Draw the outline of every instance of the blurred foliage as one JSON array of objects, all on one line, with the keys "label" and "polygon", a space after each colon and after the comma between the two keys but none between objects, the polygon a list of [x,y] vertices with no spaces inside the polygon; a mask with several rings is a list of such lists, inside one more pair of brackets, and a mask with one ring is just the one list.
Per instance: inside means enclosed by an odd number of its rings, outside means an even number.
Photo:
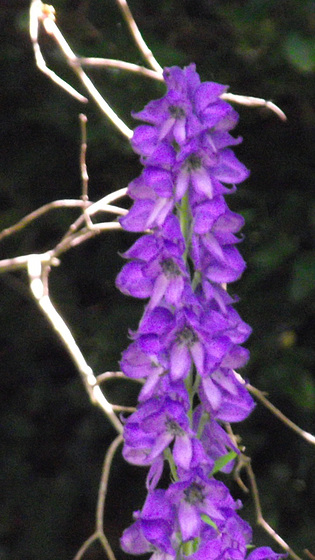
[{"label": "blurred foliage", "polygon": [[[130,6],[144,37],[162,65],[185,64],[195,61],[202,78],[229,84],[232,92],[271,98],[287,113],[288,121],[284,124],[268,111],[238,107],[241,117],[237,132],[245,140],[236,153],[251,170],[251,177],[230,200],[231,207],[246,217],[242,250],[249,267],[234,289],[240,296],[239,313],[254,329],[248,345],[253,356],[244,374],[293,420],[307,430],[315,433],[315,176],[314,165],[315,131],[314,84],[315,46],[314,40],[315,18],[313,0],[130,0]],[[98,484],[105,450],[114,435],[102,414],[91,406],[72,363],[30,297],[25,273],[1,274],[0,350],[1,354],[1,459],[0,560],[64,560],[72,558],[80,543],[92,533]],[[0,0],[1,127],[0,132],[0,229],[16,222],[29,212],[50,200],[80,196],[79,154],[80,138],[78,114],[83,108],[36,70],[27,30],[27,0]],[[107,233],[63,256],[61,266],[51,272],[51,297],[65,317],[89,363],[98,374],[106,369],[116,369],[121,351],[127,345],[127,328],[135,328],[142,311],[140,303],[121,296],[113,285],[122,262],[119,256],[134,239],[125,233]],[[305,547],[315,554],[315,451],[258,405],[250,419],[238,428],[255,468],[266,518],[300,555]],[[131,39],[114,0],[55,0],[58,22],[74,50],[80,55],[119,58],[137,63],[143,62]],[[90,102],[84,109],[88,117],[88,165],[91,200],[124,186],[140,172],[140,164],[127,143]],[[141,507],[144,494],[144,472],[124,464],[118,454],[112,476],[105,521],[108,539],[117,547],[120,533],[130,522],[132,511]],[[140,77],[108,69],[95,69],[89,73],[104,95],[131,127],[130,112],[163,93],[163,86]],[[75,210],[54,210],[20,233],[0,243],[1,259],[48,249],[56,243],[77,214]],[[43,34],[41,44],[50,66],[80,89],[53,42]],[[111,382],[105,387],[110,400],[127,404],[134,402],[136,389],[127,383]],[[244,516],[254,523],[253,503],[233,484],[233,490],[244,502]],[[86,560],[105,558],[96,546],[85,555]],[[266,535],[257,529],[255,543],[273,545]]]}]

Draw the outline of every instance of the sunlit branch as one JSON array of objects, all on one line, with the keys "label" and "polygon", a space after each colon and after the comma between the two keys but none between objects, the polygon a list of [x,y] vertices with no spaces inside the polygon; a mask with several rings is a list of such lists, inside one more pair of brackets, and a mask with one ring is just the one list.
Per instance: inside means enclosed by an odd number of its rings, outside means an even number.
[{"label": "sunlit branch", "polygon": [[108,485],[108,481],[112,462],[113,458],[118,447],[123,441],[122,435],[118,435],[115,439],[111,444],[107,450],[104,462],[102,473],[101,481],[99,489],[97,506],[96,511],[96,531],[99,533],[103,533],[104,527],[104,515],[105,503]]},{"label": "sunlit branch", "polygon": [[[84,207],[84,203],[82,200],[70,199],[65,199],[63,200],[57,200],[46,204],[32,212],[24,217],[18,222],[12,226],[6,228],[0,232],[0,241],[5,238],[19,231],[32,222],[48,212],[54,209],[61,208],[73,208],[77,207],[80,208]],[[88,202],[88,205],[92,205],[92,202]]]},{"label": "sunlit branch", "polygon": [[123,188],[116,191],[114,191],[103,197],[103,198],[96,202],[87,209],[87,211],[90,215],[94,215],[96,213],[100,211],[105,211],[103,212],[111,211],[107,209],[110,204],[120,198],[124,197],[127,193],[127,188]]},{"label": "sunlit branch", "polygon": [[66,82],[53,71],[47,67],[45,60],[41,52],[38,40],[38,22],[44,18],[42,17],[47,17],[54,18],[54,9],[50,6],[51,10],[49,14],[43,14],[44,4],[42,4],[41,0],[32,0],[30,8],[30,23],[29,28],[37,67],[55,83],[71,95],[80,102],[88,103],[88,99],[75,90],[71,85]]},{"label": "sunlit branch", "polygon": [[44,256],[40,255],[30,255],[28,261],[28,272],[30,283],[31,292],[50,323],[62,341],[76,366],[80,374],[91,401],[93,404],[97,404],[105,413],[118,433],[122,433],[122,425],[115,414],[111,405],[107,400],[101,390],[93,371],[86,361],[75,341],[70,330],[61,316],[57,311],[50,300],[48,286],[48,278],[50,267],[47,260],[50,255],[49,253]]},{"label": "sunlit branch", "polygon": [[255,476],[252,468],[250,458],[243,456],[244,464],[250,483],[252,493],[255,506],[256,514],[256,521],[259,526],[276,542],[281,546],[284,551],[288,553],[290,557],[294,560],[301,560],[301,557],[296,554],[289,546],[276,532],[266,521],[263,516],[261,506],[259,494]]},{"label": "sunlit branch", "polygon": [[[302,560],[289,546],[276,532],[266,521],[263,516],[259,493],[255,475],[251,465],[251,457],[246,456],[242,451],[238,457],[238,461],[234,471],[234,478],[244,492],[250,492],[240,477],[240,471],[244,468],[247,473],[250,485],[250,490],[253,498],[256,516],[256,523],[276,542],[281,546],[284,551],[288,553],[293,560]],[[238,437],[234,434],[230,424],[226,424],[227,431],[235,445],[239,447]]]},{"label": "sunlit branch", "polygon": [[79,65],[78,59],[63,36],[55,22],[50,18],[45,18],[42,22],[47,33],[53,37],[61,49],[65,56],[68,63],[77,75],[91,96],[106,116],[120,131],[125,136],[130,139],[134,132],[124,123],[112,109],[99,92],[91,80]]},{"label": "sunlit branch", "polygon": [[86,211],[89,203],[88,191],[88,187],[89,179],[86,162],[87,140],[87,132],[86,128],[87,122],[87,118],[85,114],[81,114],[79,115],[81,134],[81,139],[80,162],[82,190],[81,200],[84,202],[83,213],[87,227],[92,227],[93,225],[92,221],[89,215]]},{"label": "sunlit branch", "polygon": [[310,444],[315,445],[315,436],[305,431],[298,426],[287,417],[266,398],[262,392],[258,389],[249,384],[245,384],[250,393],[253,395],[280,420],[287,426],[304,439]]},{"label": "sunlit branch", "polygon": [[108,449],[104,461],[101,480],[99,488],[96,512],[96,527],[95,532],[83,543],[73,560],[80,560],[88,549],[94,542],[99,541],[106,553],[109,560],[115,560],[114,554],[104,533],[104,517],[105,503],[108,485],[108,481],[111,467],[114,456],[117,449],[123,440],[122,435],[117,436]]},{"label": "sunlit branch", "polygon": [[232,102],[251,107],[264,107],[274,112],[282,120],[286,122],[287,118],[285,114],[277,105],[270,101],[260,98],[249,96],[238,95],[230,93],[223,93],[220,97],[227,101]]},{"label": "sunlit branch", "polygon": [[38,0],[32,0],[30,11],[30,34],[33,45],[36,63],[39,68],[59,85],[80,101],[86,102],[88,100],[77,92],[72,87],[50,70],[47,67],[39,46],[38,39],[38,22],[41,21],[47,33],[56,41],[63,53],[69,66],[71,67],[101,110],[112,122],[120,131],[124,135],[130,139],[134,132],[124,123],[112,109],[99,92],[90,79],[80,66],[79,58],[76,56],[63,36],[55,22],[55,14],[52,6],[48,14],[46,5]]},{"label": "sunlit branch", "polygon": [[83,543],[83,544],[78,551],[74,557],[73,560],[81,560],[85,553],[90,547],[93,543],[97,541],[99,537],[98,534],[94,533]]},{"label": "sunlit branch", "polygon": [[162,75],[163,69],[156,60],[153,54],[145,42],[133,17],[126,0],[116,0],[117,3],[120,9],[127,24],[136,44],[144,58],[153,69],[154,70]]},{"label": "sunlit branch", "polygon": [[93,68],[102,67],[114,68],[120,70],[132,72],[155,80],[163,82],[164,79],[161,73],[153,70],[148,69],[142,66],[135,64],[119,60],[103,58],[87,57],[78,57],[79,63],[83,66],[93,66]]}]

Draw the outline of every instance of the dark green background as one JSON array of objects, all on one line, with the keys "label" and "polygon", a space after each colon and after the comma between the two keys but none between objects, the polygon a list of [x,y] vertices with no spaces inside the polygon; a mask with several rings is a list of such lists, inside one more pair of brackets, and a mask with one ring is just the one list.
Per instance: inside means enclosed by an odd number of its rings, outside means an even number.
[{"label": "dark green background", "polygon": [[[232,92],[274,99],[286,113],[289,120],[285,124],[267,110],[238,107],[242,118],[236,132],[245,139],[237,151],[239,157],[251,170],[251,176],[228,201],[247,218],[241,250],[249,266],[241,281],[230,289],[240,294],[239,313],[254,329],[248,344],[252,359],[245,372],[252,384],[269,393],[271,400],[303,428],[315,433],[315,323],[315,199],[314,162],[315,134],[314,81],[315,59],[315,4],[305,0],[130,0],[130,6],[148,44],[162,65],[185,64],[195,61],[202,78],[229,84]],[[90,405],[76,370],[30,296],[25,273],[1,274],[0,323],[1,451],[0,560],[70,560],[82,542],[93,532],[94,512],[103,456],[115,433],[101,413]],[[138,161],[127,143],[92,103],[83,107],[36,70],[27,30],[28,1],[0,0],[0,52],[1,62],[0,111],[0,228],[9,226],[44,203],[61,198],[80,197],[79,153],[80,141],[78,113],[85,110],[88,116],[88,166],[92,201],[125,185],[141,171]],[[105,234],[62,256],[62,265],[51,273],[51,296],[68,322],[87,360],[97,373],[116,368],[121,351],[127,344],[127,327],[135,328],[142,311],[140,303],[119,295],[113,284],[122,262],[118,255],[132,243],[132,237],[118,232]],[[305,547],[315,554],[315,448],[302,441],[259,405],[249,420],[236,428],[252,457],[266,518],[300,555]],[[114,0],[55,1],[59,24],[74,50],[80,55],[111,57],[141,63],[141,59],[131,40]],[[115,548],[122,529],[130,523],[132,510],[140,508],[144,498],[144,470],[125,465],[118,456],[113,472],[106,516],[106,532]],[[130,111],[139,109],[151,98],[161,96],[164,87],[140,77],[107,70],[94,70],[91,76],[114,108],[133,127]],[[52,248],[78,214],[75,210],[56,210],[0,245],[0,259]],[[52,41],[43,35],[41,43],[51,67],[79,88]],[[109,398],[115,403],[134,403],[134,390],[126,383],[114,382],[107,385]],[[234,495],[244,499],[244,517],[253,522],[252,501],[232,484]],[[260,529],[255,529],[255,544],[273,544]],[[84,558],[96,560],[106,557],[96,545]]]}]

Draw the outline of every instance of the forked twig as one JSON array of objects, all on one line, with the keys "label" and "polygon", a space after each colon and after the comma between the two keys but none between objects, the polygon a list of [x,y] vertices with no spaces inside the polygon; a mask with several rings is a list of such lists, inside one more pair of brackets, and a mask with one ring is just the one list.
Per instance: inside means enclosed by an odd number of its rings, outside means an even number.
[{"label": "forked twig", "polygon": [[[0,241],[5,238],[19,231],[32,222],[48,212],[54,209],[61,208],[73,208],[77,207],[80,208],[84,207],[84,203],[82,200],[70,199],[66,199],[62,200],[56,200],[46,204],[37,209],[24,217],[14,225],[4,229],[0,233]],[[87,204],[92,206],[92,201]]]},{"label": "forked twig", "polygon": [[262,511],[258,489],[255,476],[251,465],[251,461],[249,457],[243,456],[244,464],[250,483],[252,496],[254,501],[256,514],[256,522],[273,540],[279,544],[284,551],[288,553],[293,560],[302,560],[278,534],[266,521],[263,516]]},{"label": "forked twig", "polygon": [[164,81],[163,75],[159,72],[145,68],[145,67],[135,64],[119,60],[105,58],[85,57],[80,57],[79,61],[82,66],[93,66],[93,68],[102,67],[115,68],[121,70],[132,72],[149,78],[158,81]]},{"label": "forked twig", "polygon": [[131,138],[133,134],[132,130],[120,119],[101,95],[90,79],[80,66],[79,59],[72,50],[60,31],[55,22],[55,12],[53,8],[47,10],[47,5],[43,4],[40,0],[32,0],[30,11],[30,33],[33,45],[35,58],[37,66],[54,81],[69,93],[82,102],[87,100],[73,88],[50,70],[47,67],[41,52],[38,41],[38,21],[42,22],[45,30],[56,41],[63,53],[69,66],[71,67],[94,100],[103,112],[113,123],[120,131],[124,135],[128,138]]},{"label": "forked twig", "polygon": [[91,545],[98,540],[104,548],[109,560],[115,560],[115,557],[107,539],[104,533],[104,520],[105,504],[108,485],[108,481],[112,462],[116,451],[120,444],[122,443],[123,439],[122,435],[118,435],[107,450],[103,466],[101,479],[99,488],[96,512],[96,523],[95,532],[83,543],[73,560],[80,560]]},{"label": "forked twig", "polygon": [[[288,553],[293,560],[302,560],[278,534],[266,521],[263,516],[259,493],[255,475],[251,465],[251,458],[241,452],[238,458],[238,462],[234,471],[234,477],[242,490],[247,493],[249,490],[240,477],[240,472],[243,468],[246,470],[250,484],[250,490],[253,498],[256,516],[256,523],[287,553]],[[229,423],[227,426],[227,431],[237,447],[237,435],[236,437]]]},{"label": "forked twig", "polygon": [[287,426],[295,432],[309,443],[315,446],[315,436],[309,433],[302,429],[287,417],[267,399],[261,391],[253,386],[247,383],[246,386],[249,392],[253,395],[280,420]]},{"label": "forked twig", "polygon": [[41,0],[32,0],[30,7],[29,20],[29,28],[37,67],[55,83],[79,101],[84,103],[88,102],[88,99],[75,90],[71,85],[66,82],[53,71],[47,67],[46,63],[41,51],[38,41],[38,22],[48,17],[54,19],[55,15],[55,11],[53,7],[42,3]]},{"label": "forked twig", "polygon": [[[62,51],[68,64],[77,75],[84,86],[102,111],[127,138],[132,138],[133,132],[118,116],[111,108],[83,70],[81,65],[99,65],[116,67],[141,74],[163,82],[163,70],[144,41],[128,6],[126,0],[116,0],[120,8],[137,45],[145,59],[153,69],[152,71],[140,66],[125,62],[108,59],[82,58],[75,55],[64,37],[55,22],[55,12],[54,8],[43,3],[39,0],[32,0],[30,11],[30,31],[37,67],[56,83],[81,102],[88,100],[48,68],[41,52],[38,40],[38,26],[40,21],[45,30],[55,40]],[[276,113],[282,120],[286,120],[286,116],[280,108],[272,102],[259,98],[225,93],[220,97],[228,101],[254,107],[265,107]]]},{"label": "forked twig", "polygon": [[136,24],[126,0],[116,0],[117,3],[120,9],[127,24],[136,44],[144,58],[148,63],[157,73],[162,74],[163,70],[162,68],[156,60],[153,54],[143,39],[138,27]]}]

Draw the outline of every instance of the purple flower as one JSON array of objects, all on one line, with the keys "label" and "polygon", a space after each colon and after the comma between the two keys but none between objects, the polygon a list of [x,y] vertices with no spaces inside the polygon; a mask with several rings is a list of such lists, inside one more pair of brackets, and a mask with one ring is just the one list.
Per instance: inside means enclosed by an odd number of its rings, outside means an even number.
[{"label": "purple flower", "polygon": [[[146,501],[142,510],[134,513],[135,523],[125,530],[121,539],[121,545],[123,550],[128,553],[135,554],[143,554],[146,552],[157,550],[173,558],[176,554],[171,542],[171,537],[175,520],[175,510],[172,504],[167,498],[165,490],[154,490],[148,494]],[[163,555],[162,558],[167,558]]]},{"label": "purple flower", "polygon": [[207,527],[203,529],[200,545],[196,553],[189,556],[189,560],[245,560],[247,550],[246,545],[250,543],[252,534],[250,526],[245,522],[236,514],[231,514],[227,519],[221,530],[219,532],[211,527]]},{"label": "purple flower", "polygon": [[253,551],[248,555],[247,560],[277,560],[281,558],[285,558],[289,555],[285,553],[276,553],[269,547],[261,547],[259,548],[258,548]]},{"label": "purple flower", "polygon": [[183,542],[199,537],[206,522],[202,518],[202,516],[208,516],[213,523],[219,528],[222,524],[224,525],[227,517],[234,513],[235,510],[240,507],[240,502],[234,501],[227,488],[223,483],[206,477],[200,476],[200,472],[196,471],[187,475],[185,480],[173,483],[168,489],[166,493],[167,497],[176,507],[178,524],[181,534]]},{"label": "purple flower", "polygon": [[188,271],[182,257],[185,247],[178,221],[173,215],[167,218],[169,227],[152,235],[147,235],[139,239],[123,256],[133,260],[125,265],[116,280],[116,285],[123,293],[140,298],[151,298],[149,308],[156,307],[164,296],[166,302],[174,306],[179,305],[183,292],[185,284],[189,283]]},{"label": "purple flower", "polygon": [[[175,401],[166,396],[165,398],[152,398],[148,400],[138,408],[136,412],[130,416],[126,422],[124,430],[124,435],[125,443],[123,453],[125,459],[134,464],[145,465],[152,464],[174,440],[173,451],[172,449],[175,464],[188,471],[194,460],[194,454],[196,451],[193,445],[194,434],[190,427],[187,415],[187,408],[181,402]],[[202,448],[198,440],[195,444]],[[204,452],[204,460],[206,460],[206,455]]]},{"label": "purple flower", "polygon": [[[131,344],[122,354],[121,369],[130,378],[144,380],[136,411],[124,421],[124,456],[130,463],[150,467],[146,481],[148,496],[142,510],[134,513],[135,522],[124,533],[121,540],[122,548],[131,555],[152,552],[152,560],[245,560],[252,529],[236,514],[242,503],[233,499],[224,483],[214,479],[214,462],[233,451],[222,470],[227,473],[232,469],[234,455],[239,452],[222,426],[223,422],[239,422],[249,415],[254,405],[243,380],[235,370],[246,365],[249,354],[242,346],[252,331],[241,319],[233,306],[237,299],[226,292],[226,284],[238,280],[246,266],[237,248],[241,238],[237,236],[244,224],[243,218],[229,209],[224,196],[235,191],[237,185],[248,177],[249,172],[230,149],[241,141],[228,133],[238,122],[237,112],[220,97],[226,90],[226,86],[210,82],[201,83],[193,63],[185,68],[165,68],[164,75],[167,91],[163,97],[152,102],[133,116],[145,123],[135,129],[131,142],[144,167],[142,174],[129,184],[128,192],[133,202],[131,210],[119,221],[125,230],[145,233],[123,256],[128,260],[117,278],[117,285],[122,293],[148,300],[137,331],[130,332]],[[261,548],[249,554],[248,560],[276,560],[280,557],[268,548]],[[168,461],[173,480],[166,491],[158,488],[166,461]],[[185,542],[193,544],[194,554],[185,557]]]}]

